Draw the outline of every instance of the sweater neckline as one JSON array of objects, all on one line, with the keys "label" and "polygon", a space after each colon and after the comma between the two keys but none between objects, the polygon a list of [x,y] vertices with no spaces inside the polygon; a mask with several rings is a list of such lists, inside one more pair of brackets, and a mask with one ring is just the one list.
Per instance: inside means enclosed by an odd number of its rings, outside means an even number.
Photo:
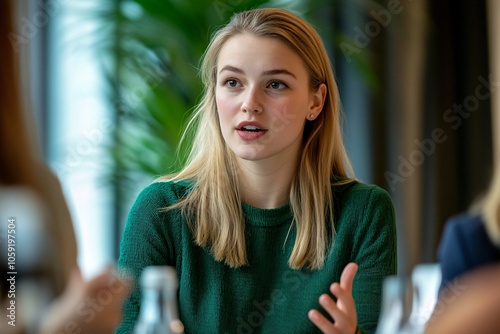
[{"label": "sweater neckline", "polygon": [[245,203],[242,203],[243,214],[245,219],[245,222],[251,225],[262,227],[273,227],[278,226],[291,221],[293,217],[293,213],[291,207],[289,203],[279,207],[270,209],[264,209],[251,206]]}]

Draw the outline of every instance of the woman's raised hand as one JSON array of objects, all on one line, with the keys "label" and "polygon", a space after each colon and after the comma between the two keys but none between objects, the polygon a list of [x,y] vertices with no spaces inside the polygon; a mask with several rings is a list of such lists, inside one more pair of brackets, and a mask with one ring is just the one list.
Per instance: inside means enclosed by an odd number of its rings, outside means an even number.
[{"label": "woman's raised hand", "polygon": [[330,286],[330,291],[337,299],[337,303],[327,294],[322,294],[319,298],[319,303],[332,318],[335,322],[332,322],[316,310],[310,310],[308,314],[309,319],[325,334],[355,334],[357,327],[357,315],[355,306],[355,302],[352,295],[352,287],[354,278],[358,268],[357,264],[353,263],[349,263],[344,269],[341,275],[340,284],[336,282]]}]

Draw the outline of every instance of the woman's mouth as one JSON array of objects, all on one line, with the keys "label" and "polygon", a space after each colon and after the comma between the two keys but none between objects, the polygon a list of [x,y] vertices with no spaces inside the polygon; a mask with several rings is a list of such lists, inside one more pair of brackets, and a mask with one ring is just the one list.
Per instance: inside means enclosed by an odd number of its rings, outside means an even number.
[{"label": "woman's mouth", "polygon": [[262,129],[256,126],[244,126],[237,130],[239,130],[249,132],[260,132],[265,130],[263,129]]},{"label": "woman's mouth", "polygon": [[[236,130],[239,136],[244,140],[254,140],[259,138],[264,135],[265,135],[268,130],[263,127],[262,125],[258,124],[255,122],[244,122],[239,124]],[[250,124],[253,123],[255,124]]]}]

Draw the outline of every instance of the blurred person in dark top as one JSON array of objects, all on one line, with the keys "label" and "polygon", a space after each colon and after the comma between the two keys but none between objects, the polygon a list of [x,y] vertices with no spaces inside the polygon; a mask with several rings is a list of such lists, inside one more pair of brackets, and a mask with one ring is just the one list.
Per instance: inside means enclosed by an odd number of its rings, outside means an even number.
[{"label": "blurred person in dark top", "polygon": [[497,168],[494,179],[488,193],[480,205],[480,210],[464,213],[450,218],[446,224],[438,253],[442,272],[442,281],[440,289],[441,292],[457,278],[475,269],[491,264],[500,263],[500,168]]}]

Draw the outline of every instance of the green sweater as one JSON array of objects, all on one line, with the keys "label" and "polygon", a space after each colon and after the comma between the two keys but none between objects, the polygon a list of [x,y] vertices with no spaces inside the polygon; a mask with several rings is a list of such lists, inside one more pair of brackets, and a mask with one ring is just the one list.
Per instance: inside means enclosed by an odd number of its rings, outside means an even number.
[{"label": "green sweater", "polygon": [[[359,268],[353,284],[353,294],[356,304],[359,328],[366,333],[374,333],[380,312],[382,282],[385,277],[396,273],[396,232],[393,206],[388,193],[376,186],[370,186],[355,182],[348,185],[333,187],[335,206],[336,239],[322,270],[294,270],[289,268],[288,261],[295,238],[295,227],[287,238],[292,220],[292,212],[289,204],[275,209],[261,209],[242,204],[246,225],[248,266],[235,269],[215,260],[207,249],[198,246],[194,243],[191,231],[177,210],[159,212],[160,208],[176,203],[186,190],[187,183],[160,182],[152,184],[142,191],[131,210],[125,228],[120,250],[119,267],[128,269],[138,279],[143,268],[152,265],[170,265],[176,268],[179,279],[179,312],[187,334],[194,333],[315,333],[320,332],[308,318],[308,311],[313,308],[323,311],[317,300],[322,293],[328,293],[331,283],[338,282],[343,268],[350,262],[358,263]],[[140,290],[137,286],[124,305],[124,320],[115,333],[128,333],[132,331],[140,308]]]}]

